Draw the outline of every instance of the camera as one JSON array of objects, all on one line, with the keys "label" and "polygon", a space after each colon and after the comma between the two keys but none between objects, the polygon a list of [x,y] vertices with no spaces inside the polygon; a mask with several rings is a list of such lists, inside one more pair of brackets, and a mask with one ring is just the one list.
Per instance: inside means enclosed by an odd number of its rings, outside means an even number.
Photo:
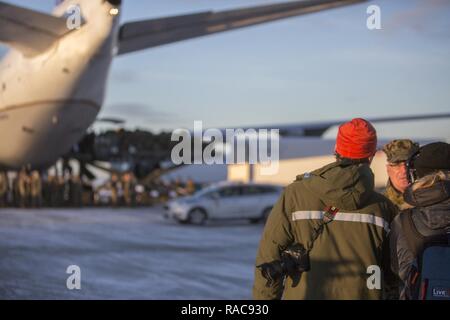
[{"label": "camera", "polygon": [[280,255],[281,259],[259,265],[257,268],[260,268],[263,276],[267,281],[266,283],[266,287],[271,287],[276,282],[289,275],[293,281],[293,288],[297,285],[300,279],[302,273],[310,270],[309,252],[300,244],[294,244],[281,251]]}]

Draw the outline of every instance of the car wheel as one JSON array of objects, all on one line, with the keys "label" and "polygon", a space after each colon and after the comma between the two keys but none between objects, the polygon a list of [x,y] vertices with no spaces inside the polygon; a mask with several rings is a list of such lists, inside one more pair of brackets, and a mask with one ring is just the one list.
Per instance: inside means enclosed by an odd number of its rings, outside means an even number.
[{"label": "car wheel", "polygon": [[203,225],[205,222],[207,218],[206,212],[203,209],[198,208],[191,210],[189,213],[188,219],[189,223],[196,225]]},{"label": "car wheel", "polygon": [[266,222],[272,210],[273,209],[269,207],[269,208],[264,209],[262,213],[260,221],[264,223]]}]

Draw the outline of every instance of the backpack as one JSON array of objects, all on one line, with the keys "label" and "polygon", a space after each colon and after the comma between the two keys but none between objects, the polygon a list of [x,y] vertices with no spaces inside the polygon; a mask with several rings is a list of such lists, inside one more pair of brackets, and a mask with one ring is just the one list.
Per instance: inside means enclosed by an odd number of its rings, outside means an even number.
[{"label": "backpack", "polygon": [[412,251],[416,259],[412,267],[405,285],[406,298],[412,300],[450,300],[450,229],[434,230],[429,229],[424,232],[423,228],[418,227],[414,222],[412,210],[408,210],[405,214],[401,214],[400,219],[409,247]]}]

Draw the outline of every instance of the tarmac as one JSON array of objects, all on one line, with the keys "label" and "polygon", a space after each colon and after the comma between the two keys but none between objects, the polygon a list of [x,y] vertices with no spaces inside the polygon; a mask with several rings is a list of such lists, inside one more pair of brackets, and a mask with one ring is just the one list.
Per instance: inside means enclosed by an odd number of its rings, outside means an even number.
[{"label": "tarmac", "polygon": [[[163,209],[159,207],[131,209],[98,208],[72,209],[0,209],[0,299],[195,299],[251,299],[254,265],[258,244],[263,228],[262,224],[251,224],[245,221],[211,222],[203,226],[181,225],[162,217]],[[66,283],[71,274],[65,272],[70,265],[79,266],[81,289],[69,289]]]}]

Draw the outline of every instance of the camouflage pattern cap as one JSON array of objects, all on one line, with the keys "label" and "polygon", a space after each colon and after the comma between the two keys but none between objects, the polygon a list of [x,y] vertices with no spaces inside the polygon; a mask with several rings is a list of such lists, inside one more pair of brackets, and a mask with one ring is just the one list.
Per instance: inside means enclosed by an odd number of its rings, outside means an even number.
[{"label": "camouflage pattern cap", "polygon": [[412,141],[408,139],[397,139],[399,140],[394,140],[384,146],[383,149],[387,157],[387,161],[390,163],[396,163],[408,160],[408,158],[419,150],[419,144]]}]

